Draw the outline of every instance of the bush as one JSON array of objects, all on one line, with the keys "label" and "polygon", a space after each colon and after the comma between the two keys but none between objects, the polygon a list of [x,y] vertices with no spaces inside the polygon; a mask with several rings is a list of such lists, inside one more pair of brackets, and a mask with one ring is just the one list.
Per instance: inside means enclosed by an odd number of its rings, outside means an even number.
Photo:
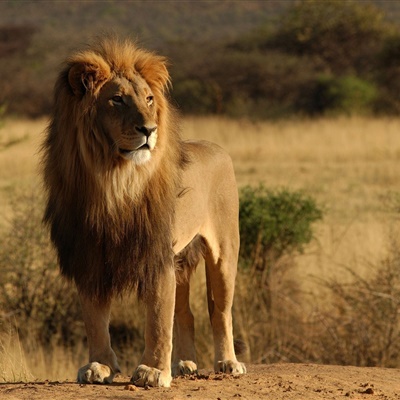
[{"label": "bush", "polygon": [[305,245],[313,239],[312,224],[322,218],[322,212],[313,199],[298,191],[279,190],[273,191],[260,186],[256,188],[247,187],[242,190],[240,198],[240,235],[241,239],[240,262],[241,275],[236,293],[235,312],[237,330],[250,347],[250,359],[254,362],[271,362],[288,361],[295,362],[304,361],[305,353],[303,348],[305,327],[304,321],[304,311],[300,305],[300,286],[292,273],[288,278],[287,272],[295,266],[293,255],[304,250]]},{"label": "bush", "polygon": [[9,232],[2,237],[2,245],[0,249],[0,309],[5,310],[4,318],[0,319],[3,326],[7,326],[7,319],[11,319],[15,324],[22,342],[28,337],[35,338],[41,345],[73,345],[77,339],[82,337],[83,331],[79,302],[75,291],[67,289],[59,276],[56,258],[47,233],[41,223],[42,213],[41,201],[39,196],[19,196],[13,203],[13,215],[10,226]]},{"label": "bush", "polygon": [[349,115],[356,114],[362,114],[372,110],[374,103],[377,98],[377,90],[373,84],[357,77],[350,75],[339,77],[335,77],[328,75],[320,75],[316,81],[313,93],[308,99],[310,102],[305,108],[308,113],[335,115],[340,114],[345,114]]},{"label": "bush", "polygon": [[272,191],[261,185],[256,188],[246,187],[242,190],[240,198],[240,208],[239,212],[241,245],[240,256],[244,265],[251,265],[257,269],[264,269],[271,261],[275,261],[285,254],[291,254],[296,251],[301,252],[306,244],[313,238],[312,223],[322,218],[322,212],[311,197],[305,195],[301,192],[291,192],[285,189],[277,191]]},{"label": "bush", "polygon": [[332,279],[321,284],[328,289],[329,304],[317,316],[314,322],[313,336],[315,355],[319,362],[332,364],[377,367],[400,367],[400,317],[399,312],[400,286],[400,258],[399,245],[397,241],[393,246],[388,255],[379,265],[374,265],[370,275],[365,279],[352,270],[348,269],[353,279],[348,283],[344,283],[337,279]]}]

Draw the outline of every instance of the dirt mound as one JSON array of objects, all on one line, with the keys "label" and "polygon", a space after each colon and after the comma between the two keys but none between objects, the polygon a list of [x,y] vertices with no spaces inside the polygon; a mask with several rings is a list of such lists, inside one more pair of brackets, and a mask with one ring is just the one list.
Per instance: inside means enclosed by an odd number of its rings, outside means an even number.
[{"label": "dirt mound", "polygon": [[355,399],[400,399],[400,370],[393,369],[332,366],[305,364],[276,364],[272,365],[248,365],[248,374],[240,376],[233,376],[221,374],[216,374],[203,370],[195,377],[183,377],[173,380],[171,388],[138,388],[129,383],[129,376],[119,376],[112,385],[83,385],[72,382],[51,382],[5,383],[0,385],[0,398],[6,400],[56,400],[149,399],[157,400],[206,399],[220,400],[233,398],[254,400],[261,399],[340,399],[344,398]]}]

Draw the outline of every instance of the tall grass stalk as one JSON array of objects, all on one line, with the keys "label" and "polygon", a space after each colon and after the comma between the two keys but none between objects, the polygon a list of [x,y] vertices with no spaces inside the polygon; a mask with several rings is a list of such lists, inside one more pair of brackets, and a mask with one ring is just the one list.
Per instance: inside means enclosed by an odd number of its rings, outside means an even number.
[{"label": "tall grass stalk", "polygon": [[30,372],[30,368],[28,366],[27,357],[19,336],[18,331],[10,322],[8,326],[0,336],[0,380],[4,382],[13,382],[28,381],[34,378],[34,375]]}]

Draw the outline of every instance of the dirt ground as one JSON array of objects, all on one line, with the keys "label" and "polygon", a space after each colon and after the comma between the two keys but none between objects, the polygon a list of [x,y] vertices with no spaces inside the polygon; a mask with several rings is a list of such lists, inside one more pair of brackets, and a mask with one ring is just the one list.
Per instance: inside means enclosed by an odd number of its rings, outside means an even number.
[{"label": "dirt ground", "polygon": [[248,374],[240,376],[232,376],[221,374],[216,374],[204,370],[200,371],[198,377],[185,377],[174,379],[170,388],[138,388],[130,384],[128,376],[119,376],[112,385],[82,385],[72,382],[50,382],[6,383],[0,384],[0,400],[62,400],[145,399],[163,400],[206,399],[220,400],[231,399],[305,399],[400,399],[400,370],[393,369],[332,366],[305,364],[274,364],[272,365],[248,365]]}]

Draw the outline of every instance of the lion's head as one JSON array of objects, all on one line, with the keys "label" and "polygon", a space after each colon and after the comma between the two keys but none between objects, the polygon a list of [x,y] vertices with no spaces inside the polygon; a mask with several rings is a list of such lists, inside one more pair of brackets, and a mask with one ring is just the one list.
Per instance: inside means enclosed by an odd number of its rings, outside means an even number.
[{"label": "lion's head", "polygon": [[138,165],[144,164],[152,158],[153,152],[158,145],[158,125],[163,123],[161,119],[166,107],[164,93],[165,89],[169,82],[169,77],[164,58],[133,47],[130,42],[118,42],[107,39],[100,42],[97,46],[70,57],[67,69],[69,89],[76,103],[81,104],[84,111],[89,111],[89,115],[92,120],[93,137],[84,136],[82,146],[91,148],[95,143],[103,151],[108,151],[107,157],[115,160],[124,159]]},{"label": "lion's head", "polygon": [[[114,291],[120,292],[127,285],[141,287],[148,280],[145,264],[162,265],[162,258],[171,253],[171,226],[174,216],[174,207],[180,179],[180,173],[186,158],[176,125],[174,114],[166,96],[170,79],[164,58],[136,47],[133,43],[106,37],[68,58],[55,86],[54,109],[43,147],[44,180],[48,196],[47,206],[44,219],[51,227],[51,237],[58,251],[62,273],[90,292],[103,297]],[[101,264],[105,274],[91,272],[91,268],[97,268]],[[135,273],[126,269],[129,263],[136,265]]]}]

